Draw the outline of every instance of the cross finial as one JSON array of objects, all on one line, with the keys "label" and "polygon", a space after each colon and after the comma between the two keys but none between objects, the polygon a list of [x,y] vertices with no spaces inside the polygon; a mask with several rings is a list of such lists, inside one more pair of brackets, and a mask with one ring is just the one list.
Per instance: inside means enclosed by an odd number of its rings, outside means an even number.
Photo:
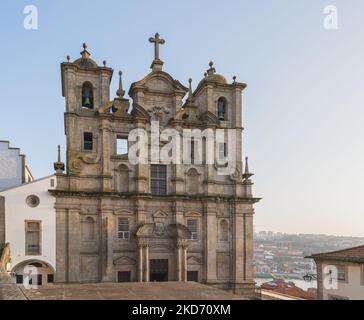
[{"label": "cross finial", "polygon": [[159,56],[159,45],[161,45],[165,44],[165,40],[160,38],[160,37],[159,33],[156,33],[154,37],[149,38],[149,42],[154,44],[154,60],[151,67],[152,68],[154,72],[155,71],[161,70],[163,63],[160,59]]},{"label": "cross finial", "polygon": [[54,168],[56,172],[56,173],[61,174],[65,170],[65,166],[63,162],[61,162],[60,147],[60,145],[58,145],[58,153],[57,162],[54,163]]}]

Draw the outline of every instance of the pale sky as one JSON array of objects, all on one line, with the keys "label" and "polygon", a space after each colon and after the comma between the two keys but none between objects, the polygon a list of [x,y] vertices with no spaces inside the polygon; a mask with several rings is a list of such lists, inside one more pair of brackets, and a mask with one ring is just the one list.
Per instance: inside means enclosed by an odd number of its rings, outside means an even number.
[{"label": "pale sky", "polygon": [[[250,167],[254,174],[254,195],[264,199],[256,206],[255,225],[257,230],[269,230],[293,233],[322,233],[342,235],[364,236],[364,207],[362,203],[364,188],[364,149],[362,140],[364,136],[364,2],[360,0],[316,0],[294,1],[289,0],[251,1],[127,1],[97,0],[57,1],[18,1],[3,0],[1,5],[0,32],[1,47],[0,56],[0,95],[1,99],[0,140],[10,140],[11,146],[20,148],[26,155],[33,174],[38,178],[52,173],[57,144],[65,145],[63,122],[64,100],[61,95],[60,64],[69,53],[72,60],[78,57],[84,41],[88,43],[92,57],[101,65],[104,58],[115,71],[112,86],[112,96],[117,88],[117,70],[123,69],[125,87],[147,74],[153,57],[153,48],[147,39],[158,31],[166,41],[160,54],[165,63],[164,70],[187,86],[189,77],[193,78],[195,86],[202,77],[210,60],[214,60],[216,69],[230,80],[236,74],[238,81],[247,83],[248,87],[244,93],[244,154],[250,157]],[[23,9],[29,3],[38,7],[39,21],[38,30],[25,30]],[[338,10],[338,30],[326,30],[323,26],[326,5],[335,5]]]}]

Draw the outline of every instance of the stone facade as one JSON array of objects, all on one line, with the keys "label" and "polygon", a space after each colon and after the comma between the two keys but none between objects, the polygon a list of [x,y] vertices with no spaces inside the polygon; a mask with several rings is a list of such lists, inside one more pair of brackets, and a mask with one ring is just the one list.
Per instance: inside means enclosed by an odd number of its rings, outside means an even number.
[{"label": "stone facade", "polygon": [[[229,84],[222,75],[217,74],[212,64],[194,92],[162,70],[163,63],[159,58],[159,45],[165,43],[157,36],[150,39],[155,45],[155,58],[151,66],[152,71],[141,80],[132,84],[129,93],[132,102],[124,96],[121,77],[116,99],[110,100],[109,92],[113,70],[104,65],[99,67],[91,58],[85,45],[79,60],[62,63],[62,91],[66,101],[65,128],[67,143],[66,172],[60,158],[55,165],[57,180],[57,189],[52,192],[56,198],[56,283],[67,283],[134,281],[145,282],[158,280],[179,281],[194,280],[243,294],[253,294],[254,288],[253,273],[253,204],[259,200],[253,197],[251,191],[252,184],[248,168],[243,174],[242,149],[242,92],[247,85],[235,81]],[[172,128],[181,133],[183,129],[236,129],[238,133],[234,148],[236,152],[234,171],[231,175],[218,175],[216,164],[171,164],[166,166],[166,193],[154,194],[151,185],[151,158],[145,163],[131,164],[127,154],[119,154],[117,150],[117,140],[128,136],[133,129],[140,128],[150,133],[152,120],[158,120],[162,129]],[[218,101],[224,99],[225,115],[218,117]],[[189,219],[195,222],[194,236],[189,227]],[[184,98],[188,93],[188,99],[184,102]],[[123,222],[128,226],[123,230]]]}]

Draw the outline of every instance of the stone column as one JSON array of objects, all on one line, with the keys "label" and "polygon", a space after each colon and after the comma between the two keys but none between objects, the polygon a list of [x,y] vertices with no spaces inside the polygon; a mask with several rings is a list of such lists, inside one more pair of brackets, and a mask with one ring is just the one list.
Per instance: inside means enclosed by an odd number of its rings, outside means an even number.
[{"label": "stone column", "polygon": [[144,253],[143,261],[144,263],[144,277],[143,277],[145,282],[149,282],[149,246],[147,245],[145,245],[143,249]]},{"label": "stone column", "polygon": [[138,246],[138,280],[139,282],[143,282],[143,247],[140,243]]},{"label": "stone column", "polygon": [[177,244],[176,257],[176,261],[177,277],[177,281],[181,282],[182,280],[182,255],[181,248],[180,244]]},{"label": "stone column", "polygon": [[182,248],[182,281],[187,281],[187,245],[184,245]]}]

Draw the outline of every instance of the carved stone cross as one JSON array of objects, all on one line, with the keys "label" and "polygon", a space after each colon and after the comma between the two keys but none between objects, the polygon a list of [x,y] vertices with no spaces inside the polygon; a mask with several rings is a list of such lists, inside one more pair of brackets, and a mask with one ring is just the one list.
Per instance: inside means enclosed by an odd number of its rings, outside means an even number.
[{"label": "carved stone cross", "polygon": [[154,51],[155,58],[153,59],[159,61],[159,47],[160,43],[162,46],[165,42],[165,40],[160,38],[160,37],[159,33],[156,33],[154,39],[152,36],[149,40],[149,42],[154,43]]}]

